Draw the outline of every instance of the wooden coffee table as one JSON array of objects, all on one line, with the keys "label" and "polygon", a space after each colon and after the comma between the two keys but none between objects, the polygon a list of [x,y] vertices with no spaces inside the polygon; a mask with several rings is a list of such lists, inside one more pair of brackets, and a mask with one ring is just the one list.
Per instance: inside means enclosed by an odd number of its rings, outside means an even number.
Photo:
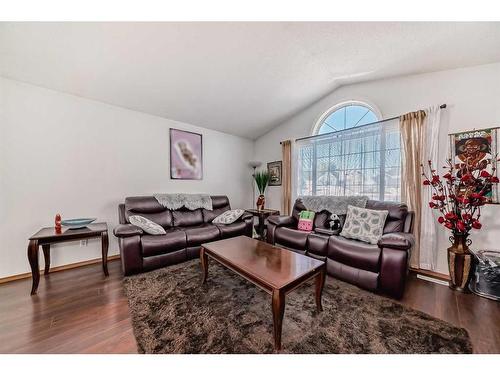
[{"label": "wooden coffee table", "polygon": [[285,308],[285,295],[309,280],[315,277],[315,298],[318,311],[322,311],[321,297],[325,280],[326,266],[324,262],[244,236],[243,236],[202,244],[200,257],[203,274],[202,283],[205,283],[208,275],[208,258],[211,258],[261,288],[272,296],[272,305],[275,349],[280,351],[281,345],[282,322]]}]

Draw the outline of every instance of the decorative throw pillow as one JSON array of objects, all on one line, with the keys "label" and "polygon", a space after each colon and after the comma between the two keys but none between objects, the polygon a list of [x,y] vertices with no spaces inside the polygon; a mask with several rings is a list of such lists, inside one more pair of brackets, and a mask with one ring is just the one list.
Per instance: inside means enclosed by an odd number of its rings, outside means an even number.
[{"label": "decorative throw pillow", "polygon": [[140,228],[146,233],[153,235],[161,235],[166,234],[166,233],[163,227],[156,223],[142,216],[136,215],[134,215],[129,217],[129,222],[134,225]]},{"label": "decorative throw pillow", "polygon": [[305,231],[312,231],[314,222],[315,212],[313,211],[301,211],[299,217],[298,226],[298,230]]},{"label": "decorative throw pillow", "polygon": [[212,222],[216,224],[226,224],[226,225],[234,223],[237,220],[243,215],[244,211],[243,209],[237,209],[233,210],[229,210],[214,218]]},{"label": "decorative throw pillow", "polygon": [[340,235],[347,238],[355,239],[373,244],[376,244],[382,235],[386,219],[388,214],[388,210],[374,210],[352,206],[348,206],[346,219],[341,232]]}]

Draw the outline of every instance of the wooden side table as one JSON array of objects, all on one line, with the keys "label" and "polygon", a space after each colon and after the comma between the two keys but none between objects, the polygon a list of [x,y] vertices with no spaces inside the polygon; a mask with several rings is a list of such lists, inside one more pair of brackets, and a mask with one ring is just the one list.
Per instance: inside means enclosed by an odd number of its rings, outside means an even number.
[{"label": "wooden side table", "polygon": [[264,240],[265,238],[265,220],[268,216],[273,215],[280,215],[280,210],[266,209],[261,210],[257,209],[246,209],[246,213],[247,212],[251,213],[254,216],[258,216],[258,221],[257,234],[259,235],[259,239]]},{"label": "wooden side table", "polygon": [[40,276],[38,256],[39,254],[39,246],[42,246],[45,263],[44,275],[48,275],[50,268],[50,244],[80,240],[100,237],[102,249],[102,265],[105,276],[109,275],[107,267],[107,257],[109,244],[107,222],[89,224],[87,227],[79,229],[71,229],[63,228],[62,233],[56,233],[55,228],[51,227],[43,228],[29,238],[28,253],[28,259],[31,267],[32,277],[32,284],[31,295],[36,294],[39,282]]}]

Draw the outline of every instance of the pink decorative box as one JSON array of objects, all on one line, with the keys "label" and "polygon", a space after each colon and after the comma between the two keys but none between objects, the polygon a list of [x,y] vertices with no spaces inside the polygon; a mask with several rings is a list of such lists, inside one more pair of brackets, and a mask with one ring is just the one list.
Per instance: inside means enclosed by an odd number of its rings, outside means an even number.
[{"label": "pink decorative box", "polygon": [[303,211],[300,213],[298,225],[298,230],[304,231],[308,231],[309,232],[313,230],[313,225],[315,214],[315,212],[311,211]]}]

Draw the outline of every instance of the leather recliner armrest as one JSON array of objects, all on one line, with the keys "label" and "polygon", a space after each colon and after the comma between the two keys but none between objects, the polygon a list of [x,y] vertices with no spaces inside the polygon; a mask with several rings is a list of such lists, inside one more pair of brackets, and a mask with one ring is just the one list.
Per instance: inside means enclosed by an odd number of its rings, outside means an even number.
[{"label": "leather recliner armrest", "polygon": [[237,220],[241,221],[245,221],[252,218],[253,220],[253,215],[247,212],[244,212],[240,218]]},{"label": "leather recliner armrest", "polygon": [[267,217],[267,222],[279,227],[284,226],[291,226],[295,224],[295,218],[292,216],[276,215],[272,215]]},{"label": "leather recliner armrest", "polygon": [[378,246],[381,248],[389,248],[403,250],[408,250],[415,245],[415,238],[413,234],[409,233],[399,232],[394,233],[388,233],[383,235],[378,242]]},{"label": "leather recliner armrest", "polygon": [[138,227],[131,224],[121,224],[114,228],[113,232],[116,237],[120,237],[122,238],[129,237],[137,235],[141,235],[144,233],[142,229]]}]

